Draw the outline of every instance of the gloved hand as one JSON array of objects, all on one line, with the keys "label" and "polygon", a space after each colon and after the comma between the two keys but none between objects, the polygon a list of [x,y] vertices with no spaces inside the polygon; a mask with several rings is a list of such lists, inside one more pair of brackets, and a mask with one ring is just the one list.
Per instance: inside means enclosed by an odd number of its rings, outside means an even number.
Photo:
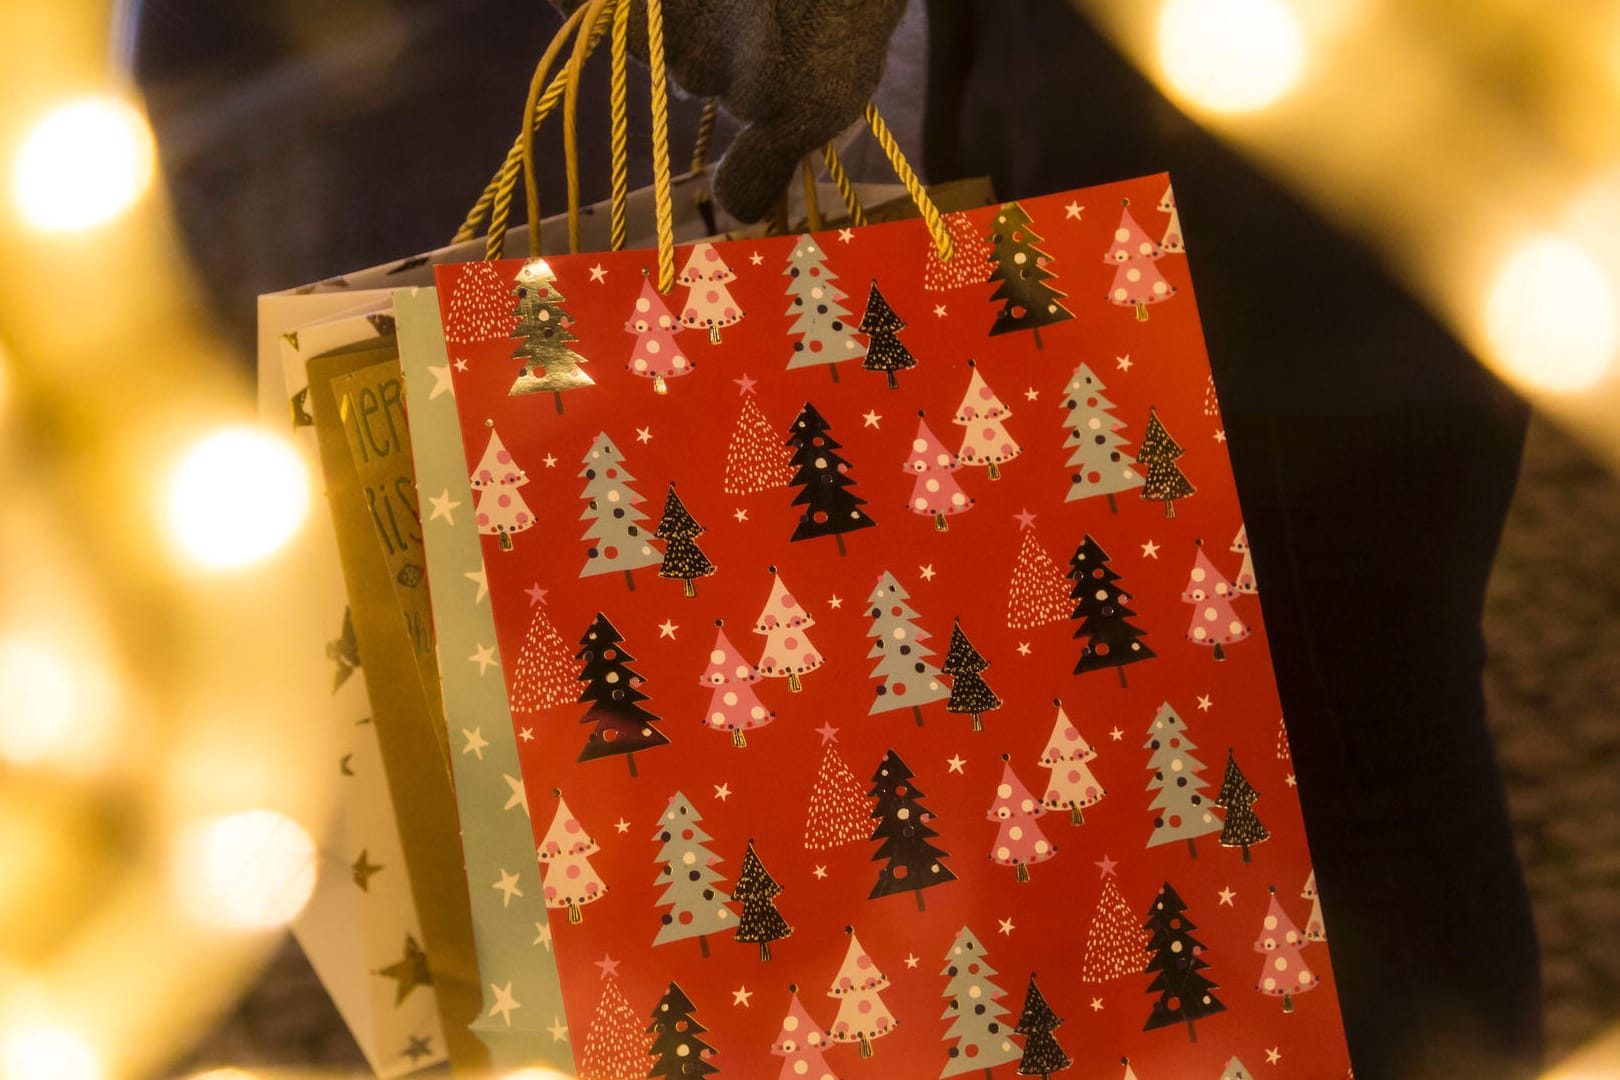
[{"label": "gloved hand", "polygon": [[[880,79],[890,38],[904,11],[906,0],[663,0],[666,66],[679,87],[693,96],[718,98],[723,108],[744,125],[718,165],[714,180],[714,196],[727,211],[747,223],[765,218],[789,184],[796,164],[859,118]],[[633,0],[628,47],[643,62],[647,58],[645,0]],[[552,0],[564,14],[570,14],[586,0]]]}]

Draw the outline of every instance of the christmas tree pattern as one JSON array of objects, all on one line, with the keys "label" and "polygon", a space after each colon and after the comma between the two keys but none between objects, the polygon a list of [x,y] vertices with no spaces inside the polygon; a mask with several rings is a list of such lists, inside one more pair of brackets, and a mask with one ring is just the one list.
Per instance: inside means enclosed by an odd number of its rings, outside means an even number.
[{"label": "christmas tree pattern", "polygon": [[704,721],[711,730],[731,732],[733,746],[741,748],[748,744],[743,732],[768,725],[777,715],[761,703],[752,686],[762,675],[745,661],[726,636],[721,621],[716,620],[717,634],[709,665],[699,684],[714,689]]},{"label": "christmas tree pattern", "polygon": [[953,632],[944,662],[941,667],[941,673],[951,677],[951,693],[946,705],[947,711],[955,713],[968,713],[972,715],[971,731],[983,731],[982,714],[999,708],[1003,704],[981,675],[991,665],[974,647],[963,632],[958,618],[953,624]]},{"label": "christmas tree pattern", "polygon": [[842,845],[871,839],[872,800],[868,797],[858,779],[833,746],[829,745],[819,768],[810,797],[803,844],[809,850],[823,850]]},{"label": "christmas tree pattern", "polygon": [[1155,899],[1144,925],[1150,936],[1147,948],[1150,957],[1144,970],[1155,975],[1145,992],[1159,995],[1142,1030],[1151,1030],[1183,1022],[1187,1024],[1189,1039],[1196,1042],[1195,1021],[1225,1011],[1226,1006],[1212,994],[1219,986],[1200,973],[1211,966],[1204,958],[1205,946],[1191,935],[1198,927],[1186,915],[1186,906],[1169,882],[1165,882]]},{"label": "christmas tree pattern", "polygon": [[730,932],[737,919],[728,905],[732,898],[714,886],[723,876],[714,868],[721,860],[703,845],[713,839],[697,825],[702,819],[684,795],[678,791],[671,798],[652,840],[661,845],[656,860],[663,865],[655,883],[665,887],[656,903],[671,908],[660,916],[660,927],[652,943],[656,946],[697,936],[702,957],[710,955],[706,934]]},{"label": "christmas tree pattern", "polygon": [[1096,759],[1098,754],[1067,716],[1059,699],[1054,699],[1057,715],[1045,749],[1039,760],[1041,766],[1052,772],[1042,803],[1047,809],[1058,810],[1068,808],[1072,825],[1084,824],[1082,810],[1099,802],[1107,793],[1092,774],[1086,763]]},{"label": "christmas tree pattern", "polygon": [[1137,1076],[1132,1067],[1128,1057],[1121,1057],[1120,1062],[1125,1070],[1120,1080],[1137,1080]]},{"label": "christmas tree pattern", "polygon": [[1229,755],[1223,780],[1215,801],[1216,806],[1226,811],[1219,842],[1224,847],[1241,847],[1243,862],[1250,862],[1250,847],[1268,840],[1271,834],[1254,813],[1253,804],[1260,795],[1248,782],[1235,760],[1233,750],[1229,748]]},{"label": "christmas tree pattern", "polygon": [[1047,840],[1036,821],[1046,810],[1017,777],[1010,764],[1010,755],[1003,754],[1004,768],[1002,779],[996,790],[996,796],[987,814],[987,819],[999,825],[997,836],[989,856],[999,865],[1016,867],[1016,880],[1027,883],[1030,879],[1029,866],[1052,858],[1058,849]]},{"label": "christmas tree pattern", "polygon": [[1031,219],[1018,203],[1012,202],[1000,208],[988,238],[993,248],[990,258],[994,265],[988,278],[999,283],[989,300],[1003,303],[989,332],[991,336],[1028,329],[1032,331],[1037,349],[1043,348],[1039,328],[1071,319],[1074,315],[1060,302],[1064,295],[1047,283],[1057,275],[1047,268],[1049,256],[1037,246],[1044,240],[1030,228]]},{"label": "christmas tree pattern", "polygon": [[644,276],[641,292],[625,325],[625,331],[636,339],[627,368],[634,375],[651,379],[653,392],[660,395],[667,392],[666,380],[690,374],[695,366],[684,354],[674,339],[683,327],[678,324],[665,305],[650,277]]},{"label": "christmas tree pattern", "polygon": [[1018,1075],[1049,1077],[1052,1073],[1068,1069],[1073,1062],[1057,1041],[1053,1033],[1063,1022],[1050,1007],[1037,985],[1036,976],[1032,972],[1024,1003],[1015,1031],[1026,1037],[1021,1059],[1017,1071]]},{"label": "christmas tree pattern", "polygon": [[758,945],[761,961],[771,961],[770,943],[789,937],[794,932],[775,906],[775,899],[784,889],[768,872],[758,857],[753,840],[750,838],[731,896],[743,905],[735,935],[737,942]]},{"label": "christmas tree pattern", "polygon": [[669,487],[662,515],[653,536],[666,542],[658,573],[661,578],[683,580],[685,596],[693,598],[696,594],[694,579],[714,574],[716,568],[696,543],[696,538],[706,531],[692,516],[678,496],[672,480]]},{"label": "christmas tree pattern", "polygon": [[916,367],[917,362],[897,335],[907,324],[897,316],[873,280],[870,286],[868,300],[857,330],[868,337],[869,344],[861,366],[865,369],[886,374],[888,389],[898,389],[896,372]]},{"label": "christmas tree pattern", "polygon": [[481,261],[464,265],[450,297],[449,317],[445,322],[445,339],[454,344],[471,344],[510,336],[513,323],[508,285],[502,280],[493,262]]},{"label": "christmas tree pattern", "polygon": [[1166,518],[1175,518],[1174,501],[1192,495],[1196,490],[1175,462],[1185,453],[1168,433],[1158,418],[1155,409],[1150,407],[1150,415],[1147,429],[1138,451],[1138,462],[1148,467],[1141,494],[1142,500],[1164,502]]},{"label": "christmas tree pattern", "polygon": [[1076,675],[1110,667],[1116,668],[1121,685],[1126,685],[1124,665],[1152,658],[1157,655],[1140,640],[1146,633],[1128,621],[1136,613],[1127,606],[1131,598],[1116,584],[1121,578],[1109,565],[1109,556],[1088,533],[1071,558],[1068,578],[1075,583],[1069,595],[1076,604],[1069,618],[1081,622],[1072,637],[1087,639],[1074,671]]},{"label": "christmas tree pattern", "polygon": [[1241,594],[1256,594],[1258,591],[1253,568],[1252,557],[1246,535],[1246,526],[1241,526],[1229,550],[1242,556],[1239,572],[1233,580],[1235,591]]},{"label": "christmas tree pattern", "polygon": [[913,773],[896,752],[890,748],[874,775],[868,796],[877,800],[869,815],[878,822],[869,839],[882,842],[871,860],[887,860],[869,896],[873,899],[913,890],[919,911],[925,908],[921,890],[955,880],[957,876],[941,862],[948,854],[927,842],[939,835],[929,824],[935,817],[920,801],[927,796],[912,783]]},{"label": "christmas tree pattern", "polygon": [[728,446],[722,489],[730,495],[745,495],[788,486],[794,477],[793,453],[780,440],[751,393],[745,393],[737,423]]},{"label": "christmas tree pattern", "polygon": [[654,1035],[648,1054],[654,1058],[652,1068],[642,1075],[660,1080],[696,1080],[719,1071],[709,1060],[715,1053],[715,1049],[700,1037],[709,1030],[695,1019],[696,1006],[675,982],[671,982],[651,1015],[653,1022],[646,1030]]},{"label": "christmas tree pattern", "polygon": [[1194,565],[1181,598],[1183,602],[1193,606],[1193,612],[1186,637],[1192,644],[1213,648],[1214,660],[1225,660],[1224,646],[1244,639],[1251,633],[1250,628],[1235,613],[1232,606],[1235,589],[1212,564],[1199,541]]},{"label": "christmas tree pattern", "polygon": [[845,926],[850,939],[845,958],[827,994],[839,1001],[838,1011],[828,1036],[835,1042],[858,1042],[860,1057],[873,1057],[872,1041],[887,1034],[898,1024],[881,999],[880,992],[890,985],[890,981],[860,944],[851,927]]},{"label": "christmas tree pattern", "polygon": [[1162,252],[1167,253],[1184,254],[1185,250],[1179,217],[1172,186],[1168,184],[1156,208],[1161,213],[1165,213],[1170,215],[1165,231],[1159,245]]},{"label": "christmas tree pattern", "polygon": [[1288,760],[1292,757],[1286,729],[1285,718],[1279,717],[1276,756],[1279,760]]},{"label": "christmas tree pattern", "polygon": [[790,431],[787,443],[793,450],[790,463],[795,471],[789,483],[801,489],[791,504],[805,507],[790,541],[834,535],[840,556],[846,553],[842,534],[876,524],[859,507],[866,502],[848,489],[854,484],[848,476],[849,463],[835,452],[842,446],[828,435],[828,425],[811,403],[806,402]]},{"label": "christmas tree pattern", "polygon": [[1121,449],[1126,440],[1121,432],[1125,425],[1111,414],[1115,404],[1103,395],[1105,386],[1085,363],[1081,363],[1076,369],[1065,388],[1065,426],[1070,430],[1063,445],[1072,451],[1067,463],[1070,469],[1070,486],[1064,501],[1073,501],[1099,495],[1106,496],[1110,510],[1117,513],[1115,494],[1142,486],[1145,479],[1134,467],[1136,460]]},{"label": "christmas tree pattern", "polygon": [[869,610],[873,623],[867,634],[874,641],[867,658],[878,660],[871,676],[881,680],[875,691],[869,715],[911,707],[918,727],[923,725],[921,706],[948,698],[950,693],[941,680],[939,671],[926,659],[935,653],[922,642],[933,636],[917,624],[918,613],[908,605],[909,595],[890,572],[884,571],[869,598]]},{"label": "christmas tree pattern", "polygon": [[1202,792],[1208,784],[1200,775],[1205,766],[1190,753],[1198,748],[1187,735],[1185,723],[1167,701],[1158,710],[1151,725],[1145,748],[1152,751],[1147,767],[1154,772],[1147,789],[1158,792],[1149,807],[1156,812],[1148,848],[1186,838],[1190,857],[1197,858],[1195,837],[1222,829],[1224,823],[1212,813]]},{"label": "christmas tree pattern", "polygon": [[1255,1080],[1254,1076],[1243,1064],[1239,1058],[1233,1056],[1228,1061],[1219,1080]]},{"label": "christmas tree pattern", "polygon": [[1147,306],[1167,300],[1175,294],[1175,288],[1167,282],[1153,263],[1163,256],[1160,247],[1146,235],[1129,211],[1129,200],[1123,200],[1122,216],[1111,247],[1105,256],[1105,262],[1116,266],[1115,276],[1107,297],[1115,305],[1133,307],[1138,321],[1148,321]]},{"label": "christmas tree pattern", "polygon": [[826,253],[811,235],[800,236],[790,256],[786,273],[789,278],[787,295],[793,299],[786,313],[796,318],[788,333],[798,336],[786,366],[788,370],[815,365],[826,365],[833,382],[839,382],[836,364],[862,357],[866,349],[853,335],[849,312],[841,305],[847,296],[834,282],[837,276],[825,264]]},{"label": "christmas tree pattern", "polygon": [[1146,965],[1144,957],[1149,937],[1119,890],[1111,868],[1103,873],[1101,893],[1089,929],[1079,977],[1086,982],[1097,983],[1143,973]]},{"label": "christmas tree pattern", "polygon": [[947,450],[926,424],[923,414],[919,411],[918,432],[911,446],[911,452],[902,470],[915,478],[912,492],[908,505],[912,512],[924,516],[933,515],[936,531],[948,530],[947,516],[965,512],[972,507],[974,500],[962,492],[952,474],[962,466],[956,456]]},{"label": "christmas tree pattern", "polygon": [[799,998],[796,984],[790,984],[791,1001],[777,1038],[771,1047],[771,1053],[785,1059],[777,1080],[837,1080],[826,1063],[823,1050],[827,1043],[826,1036],[809,1015]]},{"label": "christmas tree pattern", "polygon": [[800,676],[821,667],[825,661],[804,631],[815,624],[815,620],[787,589],[772,565],[773,586],[766,603],[755,623],[754,633],[765,636],[761,659],[756,666],[759,673],[767,677],[787,679],[790,693],[802,690]]},{"label": "christmas tree pattern", "polygon": [[582,921],[581,907],[602,898],[608,889],[589,861],[589,856],[601,850],[574,816],[558,790],[556,812],[538,851],[538,859],[543,872],[543,892],[547,908],[567,910],[568,921],[576,925]]},{"label": "christmas tree pattern", "polygon": [[586,684],[578,700],[591,704],[579,723],[595,725],[577,760],[582,762],[616,754],[624,754],[631,777],[636,775],[635,752],[669,744],[669,740],[655,725],[656,717],[636,704],[648,698],[639,688],[643,682],[641,676],[627,666],[636,658],[621,648],[622,636],[603,613],[599,612],[580,643],[582,647],[576,658],[584,664],[576,680]]},{"label": "christmas tree pattern", "polygon": [[1253,947],[1255,951],[1266,956],[1255,986],[1260,993],[1282,998],[1283,1012],[1292,1012],[1294,1008],[1293,995],[1314,990],[1320,981],[1300,956],[1300,951],[1307,943],[1282,908],[1272,886],[1270,893],[1268,912]]},{"label": "christmas tree pattern", "polygon": [[992,259],[992,248],[980,230],[973,225],[966,212],[946,214],[942,219],[952,243],[952,256],[948,262],[941,258],[937,246],[930,236],[925,243],[923,289],[930,291],[944,291],[982,283],[987,280],[989,272],[987,264]]},{"label": "christmas tree pattern", "polygon": [[1000,464],[1018,456],[1023,450],[1005,429],[1004,421],[1014,414],[988,385],[971,358],[968,362],[971,369],[969,384],[953,418],[953,423],[964,427],[963,438],[957,456],[961,464],[986,467],[988,478],[993,481],[1001,477]]},{"label": "christmas tree pattern", "polygon": [[578,475],[587,482],[581,496],[588,504],[580,519],[591,523],[581,538],[589,542],[586,563],[579,575],[583,577],[623,570],[629,590],[635,590],[632,570],[661,562],[663,556],[649,543],[649,537],[638,523],[647,517],[637,506],[644,499],[628,485],[636,478],[624,468],[622,455],[605,432],[597,436],[583,461],[584,468]]},{"label": "christmas tree pattern", "polygon": [[1301,894],[1302,898],[1311,900],[1312,904],[1303,936],[1306,941],[1326,941],[1325,926],[1323,922],[1320,900],[1315,880],[1314,870],[1311,870]]},{"label": "christmas tree pattern", "polygon": [[571,331],[572,319],[562,307],[565,298],[556,285],[556,277],[544,259],[532,259],[517,273],[511,293],[518,299],[511,313],[519,319],[509,336],[524,339],[511,356],[523,360],[523,366],[508,392],[509,396],[546,392],[554,392],[557,412],[563,412],[561,393],[594,385],[594,380],[580,368],[588,360],[568,346],[578,340]]},{"label": "christmas tree pattern", "polygon": [[1025,529],[1009,586],[1007,621],[1009,629],[1030,629],[1067,619],[1072,609],[1067,576],[1036,539],[1033,529]]},{"label": "christmas tree pattern", "polygon": [[532,713],[577,702],[578,668],[574,663],[568,646],[547,616],[543,605],[535,601],[533,614],[516,662],[509,704],[517,712]]},{"label": "christmas tree pattern", "polygon": [[647,1075],[647,1059],[652,1041],[647,1037],[642,1023],[613,978],[608,977],[579,1056],[579,1080],[643,1080]]},{"label": "christmas tree pattern", "polygon": [[985,950],[971,930],[964,926],[959,932],[945,958],[945,967],[940,973],[948,979],[945,994],[948,1004],[944,1016],[952,1022],[944,1038],[956,1042],[947,1051],[948,1058],[941,1079],[982,1068],[988,1079],[995,1067],[1020,1058],[1022,1052],[1010,1037],[1011,1030],[1003,1019],[1008,1010],[1000,1001],[1006,992],[991,979],[998,972],[984,960]]},{"label": "christmas tree pattern", "polygon": [[499,546],[502,551],[513,550],[512,534],[529,530],[535,522],[532,512],[517,489],[529,483],[526,472],[517,464],[492,426],[489,441],[477,467],[469,478],[470,486],[477,495],[475,518],[480,533],[499,536]]},{"label": "christmas tree pattern", "polygon": [[685,327],[696,329],[707,329],[712,345],[721,342],[720,329],[738,323],[744,315],[726,288],[726,284],[735,280],[736,276],[711,243],[696,244],[676,281],[688,289],[680,320]]}]

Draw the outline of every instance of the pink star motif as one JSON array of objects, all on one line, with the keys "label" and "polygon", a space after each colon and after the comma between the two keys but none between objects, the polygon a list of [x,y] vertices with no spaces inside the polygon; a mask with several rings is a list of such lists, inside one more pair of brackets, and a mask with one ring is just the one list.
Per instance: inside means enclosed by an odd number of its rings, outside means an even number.
[{"label": "pink star motif", "polygon": [[1033,527],[1037,515],[1024,508],[1017,514],[1012,515],[1020,524],[1020,531]]},{"label": "pink star motif", "polygon": [[1118,865],[1117,861],[1111,859],[1105,854],[1103,859],[1093,863],[1101,869],[1100,877],[1115,876],[1115,869]]},{"label": "pink star motif", "polygon": [[605,979],[612,975],[616,974],[617,968],[620,962],[610,957],[610,955],[605,954],[601,960],[594,962],[601,970],[601,978]]},{"label": "pink star motif", "polygon": [[753,380],[745,372],[740,378],[733,380],[740,388],[739,395],[745,395],[755,393],[754,388],[757,384],[757,380]]},{"label": "pink star motif", "polygon": [[548,590],[544,589],[537,582],[524,590],[529,597],[531,607],[543,603]]},{"label": "pink star motif", "polygon": [[832,726],[829,719],[821,728],[814,729],[821,737],[821,745],[825,745],[829,742],[837,742],[837,734],[839,729]]}]

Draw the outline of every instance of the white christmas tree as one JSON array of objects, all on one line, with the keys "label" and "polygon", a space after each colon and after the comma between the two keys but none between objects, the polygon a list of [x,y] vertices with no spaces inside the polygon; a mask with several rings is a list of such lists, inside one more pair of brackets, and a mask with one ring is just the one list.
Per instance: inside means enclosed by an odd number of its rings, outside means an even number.
[{"label": "white christmas tree", "polygon": [[787,679],[790,693],[802,690],[800,676],[822,666],[824,660],[804,632],[816,622],[788,590],[773,565],[773,586],[766,604],[756,621],[754,632],[766,638],[757,670],[764,676]]},{"label": "white christmas tree", "polygon": [[881,991],[890,985],[890,980],[880,971],[854,935],[852,927],[846,927],[850,939],[846,956],[827,994],[839,1001],[838,1012],[828,1035],[834,1042],[858,1042],[861,1057],[873,1057],[872,1041],[889,1033],[898,1024],[880,997]]},{"label": "white christmas tree", "polygon": [[969,384],[953,417],[953,423],[964,428],[958,459],[962,465],[986,467],[989,480],[996,480],[1002,476],[1000,465],[1018,456],[1023,450],[1005,429],[1005,421],[1014,414],[987,384],[977,366],[969,359],[971,371]]},{"label": "white christmas tree", "polygon": [[582,922],[581,906],[600,899],[608,889],[589,861],[589,856],[601,850],[573,815],[559,792],[553,820],[539,848],[538,856],[543,872],[543,891],[547,908],[567,909],[569,923]]},{"label": "white christmas tree", "polygon": [[1070,810],[1072,825],[1083,824],[1082,810],[1100,801],[1107,793],[1091,773],[1086,763],[1096,759],[1097,753],[1066,715],[1060,700],[1054,699],[1057,715],[1046,747],[1039,760],[1040,765],[1052,772],[1042,803],[1049,809],[1058,810],[1066,808]]},{"label": "white christmas tree", "polygon": [[496,431],[491,427],[490,437],[479,463],[469,479],[471,487],[477,496],[474,513],[478,529],[483,534],[499,536],[500,550],[509,551],[513,548],[512,535],[532,528],[536,520],[518,489],[530,482],[523,469],[517,465]]},{"label": "white christmas tree", "polygon": [[711,343],[717,344],[721,341],[720,330],[741,320],[743,314],[725,286],[737,277],[726,264],[713,244],[705,242],[695,245],[677,280],[679,284],[687,287],[688,293],[681,310],[680,322],[688,328],[708,330]]}]

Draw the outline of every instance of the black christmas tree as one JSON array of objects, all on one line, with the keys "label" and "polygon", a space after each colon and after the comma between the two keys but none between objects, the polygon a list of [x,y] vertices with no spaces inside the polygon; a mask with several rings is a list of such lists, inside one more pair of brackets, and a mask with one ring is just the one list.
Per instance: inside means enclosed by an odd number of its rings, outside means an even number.
[{"label": "black christmas tree", "polygon": [[869,895],[871,900],[904,891],[914,891],[918,910],[925,910],[921,889],[956,880],[956,875],[941,862],[948,854],[927,842],[939,834],[927,824],[935,817],[919,800],[927,796],[911,783],[913,772],[891,748],[872,778],[873,787],[867,795],[877,799],[870,815],[878,822],[870,839],[883,842],[872,857],[873,861],[888,860]]},{"label": "black christmas tree", "polygon": [[654,534],[656,538],[667,541],[658,574],[662,578],[684,580],[684,596],[692,597],[696,595],[694,579],[713,574],[716,568],[695,542],[695,538],[707,531],[692,516],[676,494],[675,485],[671,481],[662,516]]},{"label": "black christmas tree", "polygon": [[1187,1023],[1190,1040],[1196,1041],[1195,1021],[1224,1011],[1226,1007],[1211,992],[1219,987],[1201,974],[1209,965],[1202,957],[1205,946],[1190,933],[1198,927],[1185,916],[1186,905],[1167,881],[1157,896],[1143,926],[1151,934],[1146,949],[1151,957],[1144,971],[1155,975],[1146,992],[1160,995],[1142,1030],[1150,1030],[1181,1022]]},{"label": "black christmas tree", "polygon": [[1222,846],[1241,847],[1243,862],[1250,862],[1250,847],[1270,839],[1270,833],[1254,813],[1253,804],[1260,795],[1249,783],[1235,761],[1233,751],[1229,747],[1229,757],[1221,786],[1214,805],[1227,811],[1219,841]]},{"label": "black christmas tree", "polygon": [[1174,501],[1194,494],[1195,489],[1175,462],[1184,452],[1169,434],[1158,419],[1155,408],[1150,407],[1150,416],[1146,430],[1138,450],[1137,461],[1149,467],[1141,492],[1142,500],[1164,502],[1166,518],[1175,517]]},{"label": "black christmas tree", "polygon": [[963,632],[958,618],[954,623],[949,647],[940,671],[952,679],[951,694],[946,707],[949,712],[972,714],[971,731],[983,731],[981,714],[1001,707],[1002,702],[981,676],[990,664],[974,647]]},{"label": "black christmas tree", "polygon": [[512,396],[550,391],[554,392],[557,411],[563,412],[561,393],[594,385],[594,380],[578,367],[587,360],[568,346],[578,340],[570,331],[572,319],[561,305],[566,299],[556,287],[556,277],[544,259],[535,259],[526,264],[517,274],[512,292],[518,299],[512,313],[520,319],[510,336],[522,338],[523,342],[512,355],[525,364],[507,392]]},{"label": "black christmas tree", "polygon": [[867,370],[886,373],[889,389],[897,389],[896,371],[916,367],[917,361],[896,335],[907,325],[893,311],[874,280],[871,284],[866,308],[857,330],[868,336],[870,342],[861,366]]},{"label": "black christmas tree", "polygon": [[872,526],[876,523],[859,508],[866,502],[849,490],[853,483],[848,474],[848,462],[835,452],[842,446],[829,436],[827,423],[808,401],[792,425],[786,444],[794,449],[790,464],[795,470],[790,484],[801,489],[791,503],[805,507],[790,541],[834,535],[840,556],[846,552],[841,533]]},{"label": "black christmas tree", "polygon": [[1109,556],[1088,533],[1071,558],[1068,578],[1075,581],[1069,596],[1077,603],[1069,618],[1082,621],[1073,636],[1087,640],[1074,671],[1076,675],[1109,667],[1116,668],[1122,687],[1127,684],[1123,665],[1155,657],[1155,653],[1140,640],[1146,633],[1127,620],[1136,614],[1126,604],[1131,598],[1116,583],[1121,577],[1108,566]]},{"label": "black christmas tree", "polygon": [[1018,203],[1012,202],[1001,207],[989,237],[992,247],[991,261],[995,264],[989,279],[999,283],[990,300],[1003,304],[990,331],[991,336],[1026,329],[1033,331],[1035,346],[1042,349],[1039,327],[1072,319],[1074,315],[1059,302],[1064,295],[1046,283],[1056,275],[1046,267],[1050,258],[1036,246],[1043,239],[1030,228],[1030,219]]},{"label": "black christmas tree", "polygon": [[1036,977],[1032,972],[1022,1011],[1014,1031],[1026,1036],[1021,1060],[1017,1069],[1017,1075],[1049,1077],[1053,1073],[1069,1068],[1073,1062],[1056,1040],[1053,1033],[1063,1022],[1053,1011],[1037,986]]},{"label": "black christmas tree", "polygon": [[771,960],[770,942],[789,937],[794,931],[775,907],[774,898],[782,893],[783,889],[768,872],[758,857],[751,838],[736,880],[731,891],[732,899],[744,903],[735,937],[739,943],[758,943],[761,961]]},{"label": "black christmas tree", "polygon": [[636,658],[619,647],[623,637],[600,611],[581,641],[582,649],[575,657],[584,663],[577,679],[587,684],[578,701],[591,704],[579,723],[595,725],[577,760],[581,762],[616,754],[624,754],[631,776],[636,774],[633,752],[669,744],[669,739],[653,724],[658,718],[635,704],[648,698],[638,689],[642,682],[641,676],[626,665]]},{"label": "black christmas tree", "polygon": [[651,1015],[653,1022],[646,1030],[655,1036],[648,1052],[655,1060],[646,1076],[666,1080],[692,1080],[717,1072],[719,1068],[708,1061],[715,1049],[699,1037],[708,1030],[693,1018],[696,1007],[676,983],[671,982]]}]

